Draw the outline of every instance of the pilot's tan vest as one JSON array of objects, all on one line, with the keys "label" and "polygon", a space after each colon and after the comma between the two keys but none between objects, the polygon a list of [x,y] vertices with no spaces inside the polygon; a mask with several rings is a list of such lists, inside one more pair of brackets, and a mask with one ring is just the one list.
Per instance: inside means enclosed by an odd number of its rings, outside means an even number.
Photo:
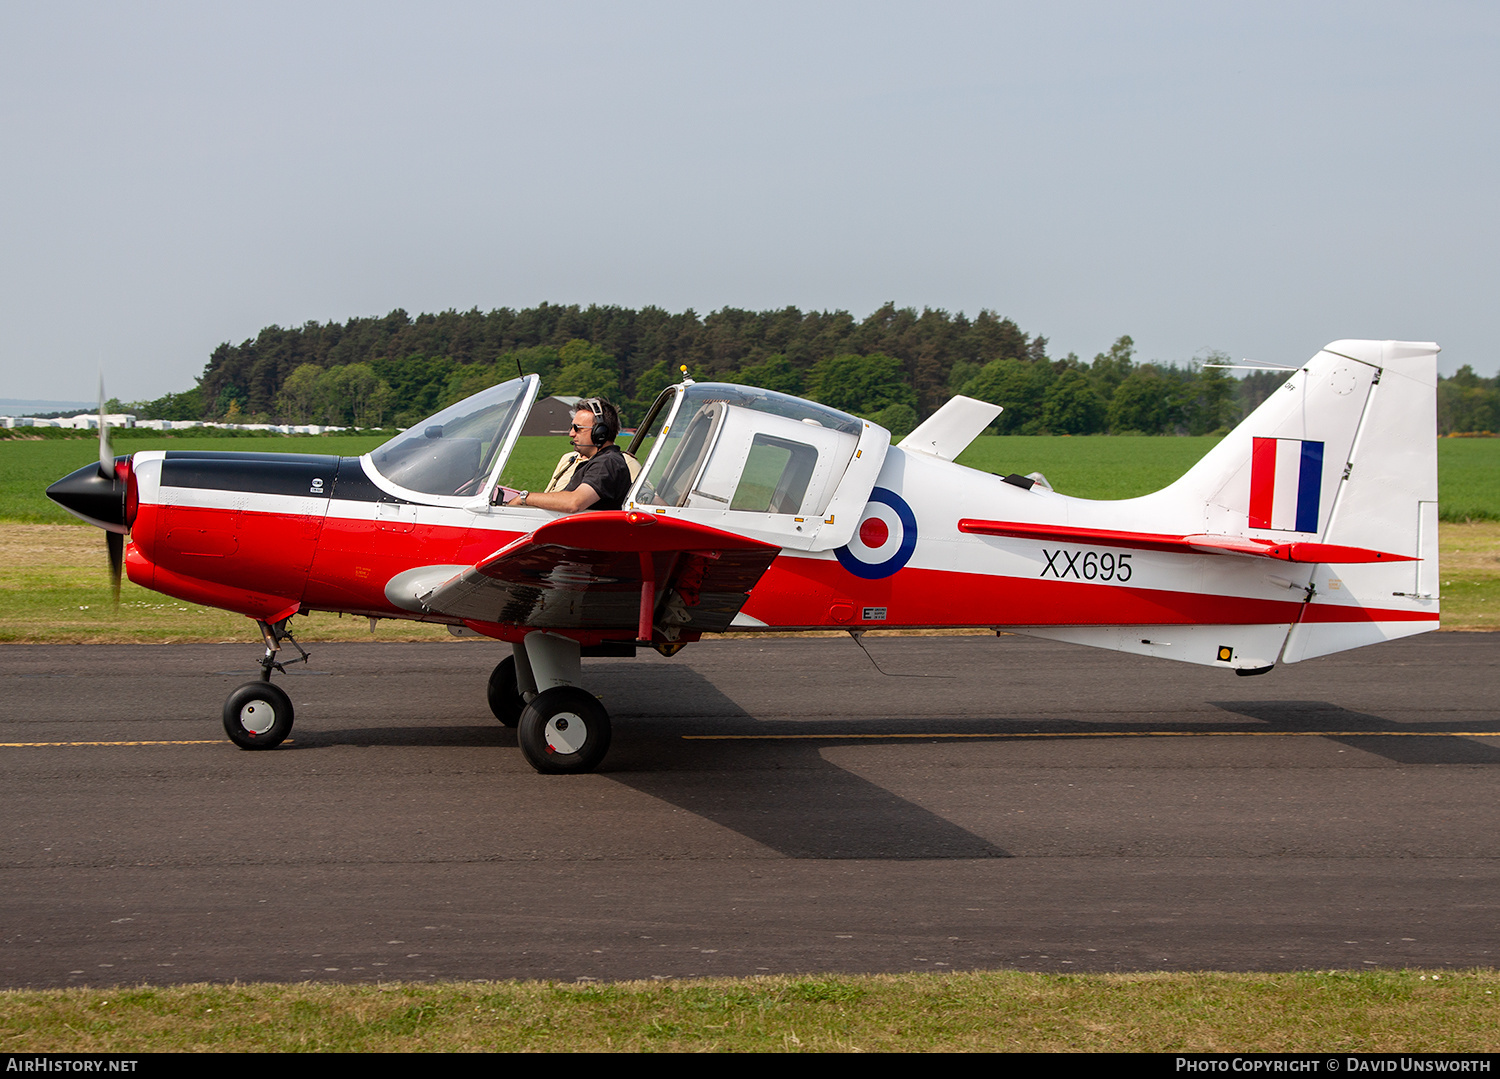
[{"label": "pilot's tan vest", "polygon": [[[561,457],[544,492],[562,491],[566,488],[578,466],[585,460],[577,451],[569,451]],[[637,459],[627,452],[622,451],[633,484],[640,473],[641,465]]]}]

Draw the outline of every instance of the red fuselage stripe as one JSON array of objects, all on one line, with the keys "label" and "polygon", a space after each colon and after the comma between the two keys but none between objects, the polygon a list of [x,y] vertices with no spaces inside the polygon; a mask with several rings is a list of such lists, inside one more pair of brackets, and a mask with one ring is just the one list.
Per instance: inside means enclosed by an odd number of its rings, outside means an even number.
[{"label": "red fuselage stripe", "polygon": [[[1128,585],[1059,581],[907,567],[888,579],[865,580],[848,573],[836,561],[783,556],[774,562],[745,604],[744,613],[772,625],[793,626],[834,625],[989,626],[1100,625],[1278,624],[1304,622],[1437,621],[1431,613],[1313,603],[1304,614],[1301,600],[1275,600],[1134,587]],[[884,618],[864,619],[866,608],[877,614],[884,607]]]},{"label": "red fuselage stripe", "polygon": [[[516,532],[440,525],[406,524],[340,517],[312,518],[229,510],[174,507],[168,517],[159,505],[142,505],[127,567],[132,581],[189,600],[267,618],[275,601],[299,602],[312,609],[387,613],[392,617],[415,617],[386,600],[384,586],[393,575],[421,565],[477,565],[520,535]],[[969,626],[1267,624],[1306,622],[1436,621],[1431,613],[1294,600],[1274,600],[1138,587],[908,567],[885,579],[869,580],[853,576],[835,560],[785,555],[777,557],[750,595],[743,612],[771,626]],[[220,548],[210,545],[222,535],[235,541]],[[257,582],[266,592],[246,590],[243,581]]]}]

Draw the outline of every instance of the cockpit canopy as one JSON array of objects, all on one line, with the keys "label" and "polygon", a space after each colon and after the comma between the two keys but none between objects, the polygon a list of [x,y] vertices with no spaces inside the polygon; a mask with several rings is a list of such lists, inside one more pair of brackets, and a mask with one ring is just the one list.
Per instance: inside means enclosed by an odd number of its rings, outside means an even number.
[{"label": "cockpit canopy", "polygon": [[[628,500],[631,506],[687,510],[694,517],[807,550],[833,549],[846,541],[882,464],[890,436],[883,429],[838,410],[780,393],[737,385],[689,382],[668,388],[656,401],[627,451],[645,465]],[[540,384],[535,374],[489,388],[447,408],[382,445],[362,459],[368,479],[396,499],[431,505],[473,508],[490,504]]]},{"label": "cockpit canopy", "polygon": [[672,389],[678,400],[663,395],[630,446],[634,456],[652,453],[646,471],[633,496],[635,504],[812,516],[822,514],[844,474],[859,441],[864,422],[846,413],[784,394],[737,385],[702,383]]},{"label": "cockpit canopy", "polygon": [[483,493],[508,454],[534,396],[539,378],[530,374],[492,387],[450,406],[373,450],[368,459],[378,474],[394,486],[424,495],[470,498]]}]

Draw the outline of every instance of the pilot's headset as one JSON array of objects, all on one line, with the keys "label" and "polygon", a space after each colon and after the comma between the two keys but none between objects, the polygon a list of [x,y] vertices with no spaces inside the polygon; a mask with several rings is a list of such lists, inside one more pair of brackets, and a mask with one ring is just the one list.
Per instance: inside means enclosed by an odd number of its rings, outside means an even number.
[{"label": "pilot's headset", "polygon": [[598,398],[589,398],[579,403],[579,409],[586,408],[594,415],[594,422],[591,428],[590,435],[592,444],[597,447],[603,446],[614,437],[617,429],[611,422],[605,408],[605,402]]}]

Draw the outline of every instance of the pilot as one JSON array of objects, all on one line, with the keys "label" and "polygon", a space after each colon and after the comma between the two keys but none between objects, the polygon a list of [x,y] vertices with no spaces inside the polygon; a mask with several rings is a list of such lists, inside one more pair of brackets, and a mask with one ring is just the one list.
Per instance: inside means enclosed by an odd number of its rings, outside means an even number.
[{"label": "pilot", "polygon": [[571,513],[586,510],[619,510],[632,483],[632,473],[625,455],[614,442],[620,426],[617,408],[602,398],[590,398],[579,402],[571,429],[572,444],[580,461],[562,490],[534,493],[523,491],[505,503],[510,506],[528,506]]}]

